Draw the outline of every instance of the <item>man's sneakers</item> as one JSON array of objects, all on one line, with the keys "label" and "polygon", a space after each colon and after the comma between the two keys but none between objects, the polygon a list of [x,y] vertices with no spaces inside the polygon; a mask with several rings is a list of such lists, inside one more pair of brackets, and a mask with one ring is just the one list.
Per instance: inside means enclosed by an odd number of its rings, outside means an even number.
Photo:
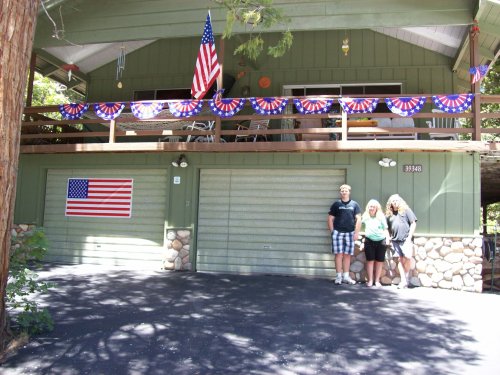
[{"label": "man's sneakers", "polygon": [[350,278],[350,276],[344,276],[342,279],[342,281],[343,283],[352,285],[356,284],[356,281]]},{"label": "man's sneakers", "polygon": [[346,276],[342,277],[342,275],[338,274],[337,275],[334,281],[335,286],[336,285],[341,285],[342,283],[352,285],[356,284],[356,281],[350,278],[350,276]]}]

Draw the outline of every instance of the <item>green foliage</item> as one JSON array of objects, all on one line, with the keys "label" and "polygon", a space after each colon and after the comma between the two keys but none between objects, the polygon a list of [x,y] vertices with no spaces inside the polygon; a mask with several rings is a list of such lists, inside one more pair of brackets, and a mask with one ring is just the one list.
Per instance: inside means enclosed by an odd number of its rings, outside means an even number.
[{"label": "green foliage", "polygon": [[31,269],[35,269],[40,265],[46,253],[48,245],[44,232],[40,229],[36,229],[31,232],[27,232],[22,236],[12,238],[12,245],[13,249],[10,255],[10,269],[6,293],[6,305],[9,310],[21,310],[15,317],[15,321],[21,331],[33,334],[53,329],[53,322],[49,312],[45,309],[40,309],[34,297],[34,293],[46,293],[48,289],[54,286],[52,283],[42,282],[38,280],[38,275]]},{"label": "green foliage", "polygon": [[[481,82],[481,93],[491,95],[500,95],[500,62],[498,59],[488,72]],[[481,112],[486,113],[496,113],[500,112],[500,104],[496,103],[481,103]],[[500,128],[500,119],[496,118],[491,118],[489,119],[483,119],[482,122],[481,127],[494,128]],[[500,142],[500,134],[482,134],[482,141]],[[472,127],[472,119],[461,119],[462,126],[468,128]],[[470,134],[464,134],[459,137],[463,140],[471,140],[472,138]]]},{"label": "green foliage", "polygon": [[[242,43],[235,49],[234,54],[241,54],[253,60],[257,59],[264,49],[264,41],[261,35],[261,30],[268,29],[275,25],[290,23],[290,18],[284,16],[282,10],[272,7],[273,0],[211,0],[224,6],[227,10],[226,19],[226,26],[223,35],[223,39],[231,39],[235,23],[238,22],[246,28],[251,26],[251,33],[247,41]],[[276,45],[267,47],[267,54],[273,57],[281,57],[289,50],[293,42],[292,32],[288,31],[283,32],[281,38]]]},{"label": "green foliage", "polygon": [[[497,60],[485,77],[482,82],[481,91],[486,94],[493,95],[500,95],[500,61]],[[496,103],[489,103],[487,104],[481,104],[481,111],[488,113],[500,112],[500,104]],[[492,119],[484,119],[482,122],[482,127],[495,128],[500,128],[500,119],[496,118],[496,119],[490,118]],[[500,142],[500,135],[496,134],[487,134],[483,136],[484,140],[489,141]]]}]

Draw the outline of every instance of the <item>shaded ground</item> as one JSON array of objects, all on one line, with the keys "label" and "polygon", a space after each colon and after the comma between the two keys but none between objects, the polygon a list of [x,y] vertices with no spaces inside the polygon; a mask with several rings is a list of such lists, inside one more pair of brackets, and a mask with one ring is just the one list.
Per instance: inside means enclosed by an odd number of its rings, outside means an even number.
[{"label": "shaded ground", "polygon": [[49,334],[38,336],[0,367],[1,374],[314,374],[496,374],[500,372],[498,353],[500,346],[500,328],[497,317],[500,307],[500,295],[445,291],[422,288],[403,290],[388,287],[369,289],[363,285],[335,286],[329,280],[274,276],[254,276],[140,271],[84,266],[57,266],[40,273],[43,278],[59,284],[44,300],[55,320],[55,330]]}]

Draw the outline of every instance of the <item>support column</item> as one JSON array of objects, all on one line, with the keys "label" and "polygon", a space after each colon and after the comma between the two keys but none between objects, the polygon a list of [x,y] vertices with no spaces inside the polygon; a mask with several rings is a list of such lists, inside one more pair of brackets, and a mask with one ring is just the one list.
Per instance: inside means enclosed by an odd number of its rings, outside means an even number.
[{"label": "support column", "polygon": [[[472,125],[473,131],[472,136],[472,140],[481,141],[481,113],[480,104],[481,100],[480,95],[480,82],[475,82],[477,83],[471,84],[471,93],[475,94],[472,106],[472,112],[473,116],[472,121]],[[478,66],[479,62],[479,49],[478,44],[479,28],[475,19],[470,31],[470,44],[469,42],[470,50],[470,67]]]}]

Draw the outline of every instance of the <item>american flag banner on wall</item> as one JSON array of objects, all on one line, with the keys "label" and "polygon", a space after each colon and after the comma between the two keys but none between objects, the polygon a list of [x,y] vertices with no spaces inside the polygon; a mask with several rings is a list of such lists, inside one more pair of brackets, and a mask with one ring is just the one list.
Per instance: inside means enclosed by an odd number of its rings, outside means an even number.
[{"label": "american flag banner on wall", "polygon": [[215,44],[212,31],[210,11],[207,16],[201,43],[196,62],[191,92],[192,96],[197,99],[202,99],[213,83],[221,72],[215,48]]},{"label": "american flag banner on wall", "polygon": [[117,217],[130,218],[132,209],[133,179],[117,179],[95,178],[68,178],[65,216],[72,216],[99,217]]}]

